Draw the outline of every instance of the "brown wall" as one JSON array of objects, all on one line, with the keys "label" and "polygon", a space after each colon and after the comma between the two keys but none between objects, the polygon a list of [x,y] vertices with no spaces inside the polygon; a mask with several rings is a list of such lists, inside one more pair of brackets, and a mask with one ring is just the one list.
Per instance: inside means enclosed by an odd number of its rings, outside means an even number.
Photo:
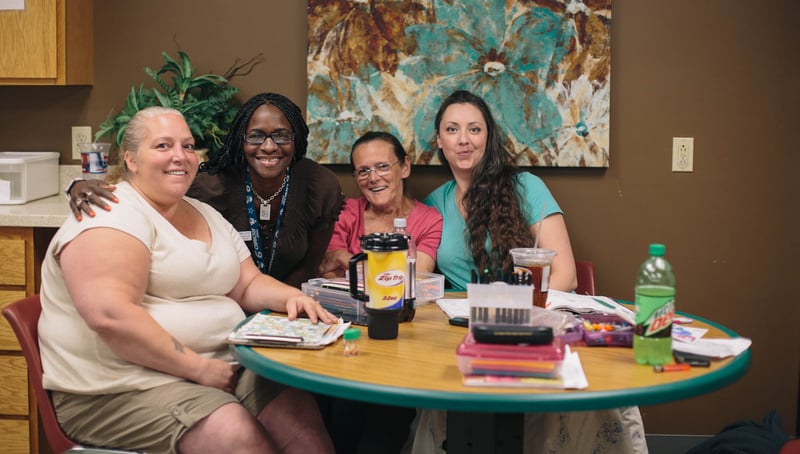
[{"label": "brown wall", "polygon": [[[771,408],[779,411],[786,432],[795,434],[800,358],[800,309],[792,286],[799,268],[797,193],[792,176],[800,167],[794,130],[798,127],[798,64],[800,8],[794,0],[755,2],[720,0],[613,0],[613,47],[611,166],[607,169],[533,169],[545,180],[565,211],[576,256],[596,262],[599,293],[631,300],[633,279],[651,241],[666,242],[667,254],[678,274],[678,309],[720,322],[753,340],[751,369],[743,379],[721,391],[671,404],[643,408],[647,433],[714,434],[725,424],[742,419],[761,419]],[[179,44],[203,71],[224,72],[236,56],[245,59],[263,51],[268,60],[247,77],[235,81],[245,98],[264,90],[282,92],[303,106],[305,102],[306,9],[304,2],[279,0],[138,0],[95,0],[95,83],[93,87],[0,87],[0,150],[59,150],[64,164],[70,162],[70,125],[97,125],[114,109],[118,109],[131,83],[145,81],[143,66],[160,67],[162,49],[174,54]],[[671,173],[671,137],[695,137],[695,172]],[[414,168],[415,194],[422,196],[448,178],[444,168]],[[334,167],[351,195],[354,187],[344,168]]]}]

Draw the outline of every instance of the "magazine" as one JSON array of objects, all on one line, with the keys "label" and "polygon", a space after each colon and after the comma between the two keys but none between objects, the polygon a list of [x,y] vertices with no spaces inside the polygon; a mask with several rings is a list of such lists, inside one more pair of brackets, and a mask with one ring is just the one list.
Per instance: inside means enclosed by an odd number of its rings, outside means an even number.
[{"label": "magazine", "polygon": [[266,311],[254,315],[247,319],[228,336],[227,340],[229,344],[269,347],[320,349],[336,341],[351,324],[339,318],[336,324],[312,323],[308,318],[298,318],[290,321],[285,315],[275,315]]},{"label": "magazine", "polygon": [[629,323],[635,324],[635,313],[627,307],[608,297],[602,296],[582,295],[550,289],[548,293],[547,309],[552,310],[563,310],[579,314],[610,314],[619,316]]}]

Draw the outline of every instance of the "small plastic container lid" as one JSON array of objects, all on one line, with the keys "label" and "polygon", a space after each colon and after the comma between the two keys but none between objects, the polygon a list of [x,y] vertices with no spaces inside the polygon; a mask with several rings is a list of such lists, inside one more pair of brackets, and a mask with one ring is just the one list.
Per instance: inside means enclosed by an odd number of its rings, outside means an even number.
[{"label": "small plastic container lid", "polygon": [[344,340],[350,341],[351,340],[357,340],[361,337],[361,333],[360,329],[356,328],[349,328],[344,331],[343,336]]}]

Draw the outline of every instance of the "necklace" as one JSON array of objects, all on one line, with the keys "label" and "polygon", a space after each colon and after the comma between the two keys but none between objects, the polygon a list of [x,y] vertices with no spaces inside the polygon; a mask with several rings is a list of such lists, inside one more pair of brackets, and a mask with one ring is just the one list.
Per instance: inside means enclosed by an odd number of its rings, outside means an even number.
[{"label": "necklace", "polygon": [[259,214],[259,219],[269,221],[271,217],[271,203],[284,189],[288,181],[289,177],[288,171],[287,171],[281,185],[276,192],[272,194],[269,198],[264,198],[256,192],[253,187],[253,192],[258,199],[261,203]]}]

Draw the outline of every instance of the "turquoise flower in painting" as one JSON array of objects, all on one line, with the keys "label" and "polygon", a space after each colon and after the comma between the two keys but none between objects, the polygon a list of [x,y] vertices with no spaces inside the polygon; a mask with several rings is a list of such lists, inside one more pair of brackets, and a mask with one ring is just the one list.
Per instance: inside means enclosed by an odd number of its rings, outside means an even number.
[{"label": "turquoise flower in painting", "polygon": [[308,156],[320,162],[349,163],[350,144],[367,130],[380,130],[390,132],[401,138],[411,136],[406,87],[402,78],[395,77],[398,62],[407,55],[405,29],[410,24],[433,21],[433,14],[426,0],[398,1],[309,0],[308,97],[307,111],[310,130]]},{"label": "turquoise flower in painting", "polygon": [[309,129],[314,132],[308,138],[308,155],[320,163],[349,163],[350,144],[357,138],[369,130],[378,130],[390,132],[397,136],[401,136],[392,122],[387,120],[386,113],[381,111],[381,105],[376,101],[389,84],[381,83],[382,77],[380,71],[372,70],[366,83],[359,77],[340,77],[335,84],[325,72],[319,72],[312,78],[307,103],[308,110],[316,114],[309,119]]},{"label": "turquoise flower in painting", "polygon": [[521,165],[556,166],[607,166],[609,141],[611,0],[415,0],[395,1],[373,0],[309,0],[308,97],[309,157],[321,162],[348,163],[350,143],[368,129],[390,131],[401,139],[415,164],[437,162],[433,118],[442,99],[456,89],[467,89],[483,97],[490,104],[510,151]]},{"label": "turquoise flower in painting", "polygon": [[547,96],[547,89],[554,84],[553,74],[570,50],[574,37],[574,29],[567,18],[546,8],[536,7],[528,8],[516,2],[481,0],[465,0],[457,2],[433,0],[437,23],[409,25],[405,32],[417,50],[401,62],[398,71],[415,82],[419,88],[415,100],[421,108],[413,113],[416,147],[423,150],[435,148],[433,117],[442,99],[456,89],[467,89],[484,98],[491,106],[496,120],[512,142],[519,145],[518,155],[524,152],[535,165],[538,157],[546,147],[544,143],[563,125],[558,106]]}]

